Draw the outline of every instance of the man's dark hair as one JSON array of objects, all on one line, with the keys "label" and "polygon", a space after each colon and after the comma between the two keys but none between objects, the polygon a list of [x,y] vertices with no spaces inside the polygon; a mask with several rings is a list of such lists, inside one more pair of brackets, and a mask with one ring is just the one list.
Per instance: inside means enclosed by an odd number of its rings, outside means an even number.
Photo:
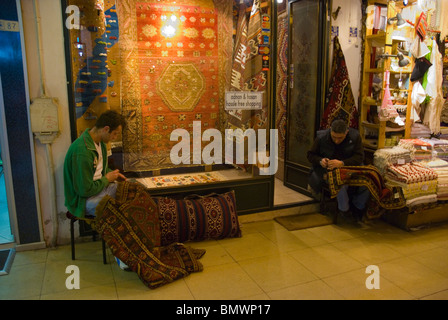
[{"label": "man's dark hair", "polygon": [[110,131],[114,131],[116,129],[121,125],[123,129],[124,128],[126,124],[125,120],[123,116],[117,112],[112,110],[108,110],[100,115],[96,122],[95,127],[99,129],[109,126],[110,127]]},{"label": "man's dark hair", "polygon": [[333,121],[331,127],[331,131],[338,134],[346,133],[348,129],[348,125],[347,125],[346,121],[345,121],[341,119],[336,119],[338,120]]}]

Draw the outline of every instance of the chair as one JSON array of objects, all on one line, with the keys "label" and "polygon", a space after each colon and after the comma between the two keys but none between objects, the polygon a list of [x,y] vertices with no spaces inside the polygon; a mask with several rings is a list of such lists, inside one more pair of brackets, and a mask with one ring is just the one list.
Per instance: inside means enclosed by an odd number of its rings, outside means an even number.
[{"label": "chair", "polygon": [[[66,215],[69,220],[70,218],[70,226],[71,244],[72,260],[75,260],[75,246],[74,227],[74,223],[79,220],[80,228],[82,223],[86,223],[89,224],[93,221],[93,217],[81,219],[73,215],[68,211],[67,211]],[[106,249],[106,245],[104,240],[102,239],[103,262],[103,263],[107,265]],[[92,235],[93,241],[96,241],[96,237],[98,234],[96,231],[92,230]]]}]

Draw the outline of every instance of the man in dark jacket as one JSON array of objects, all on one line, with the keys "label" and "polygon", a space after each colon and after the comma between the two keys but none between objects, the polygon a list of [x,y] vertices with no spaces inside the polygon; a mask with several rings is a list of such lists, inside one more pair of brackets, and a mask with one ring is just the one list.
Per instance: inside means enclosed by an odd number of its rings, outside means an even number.
[{"label": "man in dark jacket", "polygon": [[[327,171],[346,166],[354,166],[363,165],[364,157],[364,151],[361,137],[358,131],[348,127],[344,120],[335,120],[332,124],[330,129],[318,131],[316,139],[312,147],[307,153],[307,157],[312,165],[312,168],[309,179],[309,186],[316,195],[320,194],[325,178]],[[365,187],[352,187],[344,186],[339,193],[337,197],[339,210],[343,215],[347,216],[351,207],[355,219],[361,219],[362,215],[370,196],[369,190]]]}]

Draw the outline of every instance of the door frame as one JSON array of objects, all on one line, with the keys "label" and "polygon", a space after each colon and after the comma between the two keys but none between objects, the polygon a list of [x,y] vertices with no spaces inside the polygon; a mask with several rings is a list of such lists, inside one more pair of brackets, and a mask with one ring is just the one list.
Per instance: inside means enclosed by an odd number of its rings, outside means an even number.
[{"label": "door frame", "polygon": [[[317,89],[317,93],[315,111],[315,132],[317,132],[324,109],[327,89],[328,77],[328,65],[329,49],[331,41],[330,36],[331,20],[330,22],[331,6],[331,0],[315,0],[319,2],[319,45]],[[285,186],[306,195],[311,196],[310,192],[307,189],[307,181],[311,165],[306,165],[295,163],[289,161],[289,143],[290,135],[287,131],[285,146],[285,159],[284,182]],[[294,88],[291,89],[290,83],[292,74],[290,69],[292,58],[291,60],[292,43],[293,39],[292,30],[292,23],[289,27],[288,60],[288,84],[287,115],[289,114],[291,99],[291,92]],[[287,10],[291,22],[291,6],[296,3],[303,0],[289,0]],[[291,118],[287,117],[287,123],[286,128],[289,129]]]},{"label": "door frame", "polygon": [[13,183],[12,178],[11,165],[9,155],[9,146],[7,136],[8,138],[7,132],[5,115],[3,93],[2,81],[0,72],[0,138],[0,142],[2,154],[3,168],[3,173],[5,181],[5,186],[8,210],[10,226],[11,232],[14,238],[14,241],[10,243],[0,244],[0,249],[11,248],[15,246],[15,242],[17,238],[18,233],[16,216],[15,199],[13,189]]}]

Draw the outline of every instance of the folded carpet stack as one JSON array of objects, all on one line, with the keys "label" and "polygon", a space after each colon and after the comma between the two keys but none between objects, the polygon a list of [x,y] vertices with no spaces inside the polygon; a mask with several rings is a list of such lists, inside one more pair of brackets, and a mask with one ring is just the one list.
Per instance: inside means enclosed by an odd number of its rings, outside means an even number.
[{"label": "folded carpet stack", "polygon": [[448,140],[442,139],[438,139],[434,138],[428,139],[421,138],[420,140],[421,140],[428,143],[432,145],[433,153],[433,158],[439,158],[443,160],[448,160]]},{"label": "folded carpet stack", "polygon": [[391,186],[401,186],[408,208],[420,204],[425,204],[435,202],[437,201],[437,194],[438,174],[433,169],[414,161],[412,162],[401,165],[397,164],[391,165],[387,168],[385,177],[386,179],[386,185]]},{"label": "folded carpet stack", "polygon": [[426,126],[424,124],[418,123],[417,122],[412,124],[410,137],[413,138],[422,138],[420,137],[430,138],[431,134],[431,130]]},{"label": "folded carpet stack", "polygon": [[400,146],[396,146],[392,148],[386,148],[377,150],[374,154],[374,166],[377,167],[381,174],[385,174],[389,165],[410,163],[414,159],[411,150]]},{"label": "folded carpet stack", "polygon": [[430,168],[436,172],[438,176],[437,183],[437,200],[442,200],[440,201],[448,200],[448,162],[444,160],[440,159],[436,159],[431,161],[426,162],[422,162],[422,165],[424,165]]},{"label": "folded carpet stack", "polygon": [[413,155],[415,160],[419,161],[432,159],[432,144],[429,143],[420,139],[401,139],[399,143],[399,147],[400,146],[409,150],[410,150]]}]

